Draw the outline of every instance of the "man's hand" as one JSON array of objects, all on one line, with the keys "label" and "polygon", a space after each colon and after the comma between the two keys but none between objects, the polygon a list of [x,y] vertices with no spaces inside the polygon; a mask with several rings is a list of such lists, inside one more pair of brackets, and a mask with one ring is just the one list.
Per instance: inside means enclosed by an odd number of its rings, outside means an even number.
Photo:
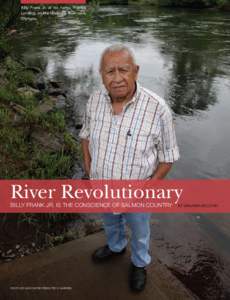
[{"label": "man's hand", "polygon": [[151,178],[152,179],[157,180],[165,178],[168,173],[170,170],[173,164],[174,163],[166,163],[162,162],[158,164],[157,168]]},{"label": "man's hand", "polygon": [[83,154],[83,158],[84,170],[86,175],[89,176],[90,172],[91,158],[89,150],[89,140],[85,139],[82,139],[81,142]]}]

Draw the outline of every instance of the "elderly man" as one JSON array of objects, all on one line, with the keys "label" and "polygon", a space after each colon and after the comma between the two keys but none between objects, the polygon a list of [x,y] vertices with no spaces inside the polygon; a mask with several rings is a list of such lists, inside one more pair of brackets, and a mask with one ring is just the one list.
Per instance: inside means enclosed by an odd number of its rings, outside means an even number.
[{"label": "elderly man", "polygon": [[[105,49],[101,57],[100,72],[104,86],[103,89],[92,94],[87,104],[81,134],[85,173],[92,179],[163,179],[169,171],[174,161],[179,158],[179,154],[175,135],[171,111],[163,99],[151,91],[144,88],[137,82],[139,68],[130,49],[122,45],[113,45]],[[110,213],[103,214],[104,227],[107,240],[107,244],[94,251],[92,258],[96,262],[102,262],[125,253],[127,242],[125,231],[125,222],[131,227],[131,269],[129,283],[132,290],[137,291],[142,291],[146,283],[146,266],[150,264],[151,258],[149,253],[150,231],[150,213],[124,213],[120,214]]]}]

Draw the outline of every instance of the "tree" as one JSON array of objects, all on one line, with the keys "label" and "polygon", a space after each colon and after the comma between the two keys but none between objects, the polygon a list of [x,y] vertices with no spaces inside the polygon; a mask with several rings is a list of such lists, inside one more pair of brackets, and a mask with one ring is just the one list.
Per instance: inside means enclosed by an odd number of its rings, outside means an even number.
[{"label": "tree", "polygon": [[20,2],[19,0],[10,0],[8,1],[0,0],[0,31],[4,31],[9,28],[16,23],[17,20],[20,14],[21,9]]}]

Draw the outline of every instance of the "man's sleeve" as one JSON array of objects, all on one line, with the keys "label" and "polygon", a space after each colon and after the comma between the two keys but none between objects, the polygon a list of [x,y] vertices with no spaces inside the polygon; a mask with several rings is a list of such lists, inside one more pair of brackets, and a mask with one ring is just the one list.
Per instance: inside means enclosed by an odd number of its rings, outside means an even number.
[{"label": "man's sleeve", "polygon": [[175,131],[173,119],[171,111],[169,107],[165,106],[162,111],[160,118],[160,130],[158,142],[157,146],[158,152],[158,158],[159,162],[172,163],[180,158],[178,146],[177,144]]},{"label": "man's sleeve", "polygon": [[90,135],[90,109],[92,97],[90,97],[86,105],[86,106],[83,117],[83,124],[79,134],[79,137],[82,139],[89,139]]}]

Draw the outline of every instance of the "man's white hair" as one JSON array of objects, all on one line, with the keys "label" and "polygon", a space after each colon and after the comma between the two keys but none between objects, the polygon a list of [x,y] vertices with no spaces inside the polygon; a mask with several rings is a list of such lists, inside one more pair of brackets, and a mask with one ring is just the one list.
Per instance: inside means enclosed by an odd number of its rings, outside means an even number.
[{"label": "man's white hair", "polygon": [[127,53],[128,53],[128,54],[131,58],[133,62],[134,65],[136,65],[136,61],[132,50],[128,47],[122,44],[114,44],[106,48],[105,49],[102,54],[100,60],[99,70],[101,71],[102,69],[103,59],[106,54],[110,52],[112,53],[115,52],[119,52],[123,51]]}]

